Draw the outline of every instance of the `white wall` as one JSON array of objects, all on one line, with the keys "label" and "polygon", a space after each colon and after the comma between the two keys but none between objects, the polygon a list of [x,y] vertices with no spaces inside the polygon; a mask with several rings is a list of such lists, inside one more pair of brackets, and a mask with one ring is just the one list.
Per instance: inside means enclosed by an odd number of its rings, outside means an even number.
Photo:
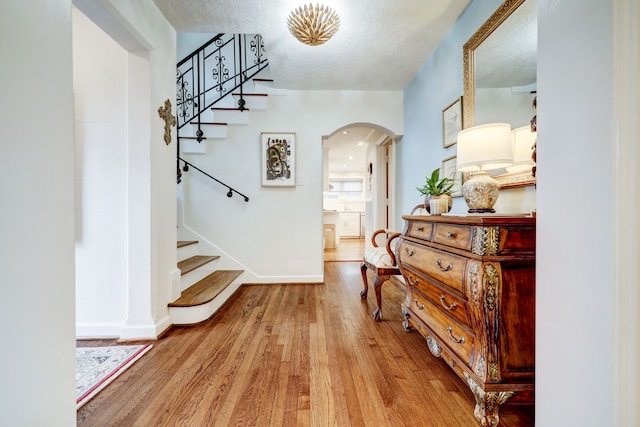
[{"label": "white wall", "polygon": [[74,245],[74,172],[71,16],[69,0],[34,0],[27,2],[11,1],[0,2],[0,51],[4,55],[0,81],[0,120],[2,124],[0,197],[2,208],[0,262],[2,296],[4,301],[0,316],[3,327],[0,374],[0,426],[75,426]]},{"label": "white wall", "polygon": [[76,170],[76,322],[78,336],[103,337],[117,337],[127,317],[128,276],[128,223],[127,206],[128,202],[127,69],[127,52],[101,30],[83,14],[74,7],[73,13],[74,98],[75,106]]},{"label": "white wall", "polygon": [[515,92],[510,88],[475,88],[474,101],[476,106],[475,125],[497,122],[505,122],[511,124],[512,129],[520,127],[525,125],[529,125],[531,119],[535,112],[532,106],[532,102],[535,95],[528,92]]},{"label": "white wall", "polygon": [[205,43],[215,36],[216,34],[208,33],[177,32],[177,62],[185,58]]},{"label": "white wall", "polygon": [[[185,225],[199,233],[209,241],[219,245],[248,272],[246,281],[271,282],[313,282],[323,280],[322,159],[323,155],[322,138],[343,126],[354,123],[369,123],[379,125],[397,134],[402,134],[402,92],[362,92],[292,91],[284,96],[270,96],[267,111],[251,113],[250,124],[246,126],[230,126],[226,141],[208,140],[206,155],[188,155],[188,160],[250,197],[248,204],[239,197],[227,198],[225,188],[196,172],[190,172],[183,176],[184,210]],[[296,132],[297,187],[293,188],[261,187],[260,132]]]},{"label": "white wall", "polygon": [[536,423],[541,426],[554,425],[596,427],[613,425],[614,337],[614,277],[616,262],[613,258],[614,169],[613,94],[613,0],[539,0],[538,107],[538,226],[537,251],[537,332],[536,336],[537,392]]},{"label": "white wall", "polygon": [[[94,335],[101,330],[108,331],[118,327],[117,320],[121,319],[117,336],[122,339],[154,338],[169,325],[167,304],[173,297],[173,289],[181,278],[176,265],[175,128],[171,129],[174,144],[167,146],[164,141],[164,123],[158,115],[157,109],[164,104],[165,99],[171,100],[175,116],[175,32],[151,0],[135,2],[112,0],[99,3],[77,0],[76,5],[102,28],[127,51],[118,57],[127,67],[123,70],[113,64],[119,73],[105,75],[105,79],[125,79],[103,85],[115,88],[126,87],[126,93],[118,99],[119,104],[111,110],[125,109],[127,116],[122,122],[117,122],[121,133],[111,134],[109,153],[116,152],[114,145],[125,149],[126,163],[117,163],[115,167],[123,169],[124,176],[113,185],[121,184],[116,207],[118,218],[125,218],[127,227],[125,236],[116,233],[116,239],[102,241],[110,246],[107,250],[112,257],[121,250],[119,261],[125,258],[126,304],[118,307],[122,294],[115,297],[112,309],[92,311],[90,331]],[[92,97],[87,97],[88,103],[79,107],[91,111],[104,109],[109,99],[105,93]],[[94,289],[86,294],[84,299],[96,303],[100,292],[105,292],[105,282],[92,285]],[[106,140],[103,135],[83,141],[85,146],[98,146]],[[103,199],[101,203],[104,209],[109,200]],[[77,115],[82,118],[86,112],[80,110]],[[123,278],[122,270],[117,271],[118,278]],[[113,286],[123,291],[119,283]],[[112,140],[121,137],[116,143]],[[89,311],[79,307],[82,312]]]}]

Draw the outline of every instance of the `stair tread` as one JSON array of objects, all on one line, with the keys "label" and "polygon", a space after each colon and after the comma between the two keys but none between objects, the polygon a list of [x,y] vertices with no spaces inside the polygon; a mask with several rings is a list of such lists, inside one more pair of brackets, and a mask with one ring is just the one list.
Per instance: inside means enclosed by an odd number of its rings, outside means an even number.
[{"label": "stair tread", "polygon": [[168,305],[171,307],[184,307],[195,306],[205,304],[213,300],[218,295],[240,275],[244,270],[217,270],[203,279],[183,291],[178,299]]},{"label": "stair tread", "polygon": [[[188,136],[180,136],[179,139],[196,140],[197,138],[198,137]],[[206,137],[202,137],[201,140],[205,140],[208,138]]]},{"label": "stair tread", "polygon": [[202,125],[211,125],[226,126],[229,124],[225,122],[204,122],[191,121],[190,124],[192,125],[196,125],[199,123]]},{"label": "stair tread", "polygon": [[177,248],[179,248],[195,244],[200,243],[196,240],[187,240],[183,241],[178,241],[177,244]]},{"label": "stair tread", "polygon": [[255,96],[268,97],[268,94],[264,93],[243,93],[242,95],[239,93],[234,93],[231,95],[236,96],[244,96],[242,97],[250,96]]},{"label": "stair tread", "polygon": [[194,270],[199,267],[219,258],[217,255],[211,256],[196,255],[196,256],[191,257],[177,263],[177,267],[181,270],[181,275],[184,275]]},{"label": "stair tread", "polygon": [[[215,110],[232,111],[241,111],[239,108],[235,107],[212,107],[211,110]],[[248,108],[244,108],[244,111],[248,111],[249,110]]]}]

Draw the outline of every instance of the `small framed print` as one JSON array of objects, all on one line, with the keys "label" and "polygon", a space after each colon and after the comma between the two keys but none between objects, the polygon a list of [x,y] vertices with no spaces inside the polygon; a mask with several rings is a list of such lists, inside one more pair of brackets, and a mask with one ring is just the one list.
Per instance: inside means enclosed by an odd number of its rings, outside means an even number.
[{"label": "small framed print", "polygon": [[463,129],[463,124],[462,97],[458,97],[458,98],[442,110],[442,116],[443,144],[443,148],[447,148],[457,143],[457,134]]},{"label": "small framed print", "polygon": [[277,186],[284,187],[295,186],[296,181],[295,142],[295,133],[261,133],[261,142],[262,186]]},{"label": "small framed print", "polygon": [[457,156],[452,156],[447,158],[442,161],[442,178],[449,178],[453,179],[454,183],[453,190],[451,196],[454,197],[461,197],[462,195],[461,189],[463,182],[463,178],[462,173],[457,171]]}]

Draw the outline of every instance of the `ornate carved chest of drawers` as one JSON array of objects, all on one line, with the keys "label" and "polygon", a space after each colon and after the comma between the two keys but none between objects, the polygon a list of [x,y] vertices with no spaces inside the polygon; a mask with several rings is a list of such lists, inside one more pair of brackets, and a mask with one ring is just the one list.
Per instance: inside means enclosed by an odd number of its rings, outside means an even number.
[{"label": "ornate carved chest of drawers", "polygon": [[435,356],[442,357],[457,374],[468,384],[476,399],[475,415],[482,426],[494,426],[498,424],[498,407],[505,402],[533,404],[534,398],[535,312],[535,217],[473,216],[403,216],[406,222],[397,256],[407,287],[407,296],[402,306],[405,330],[417,329],[426,339],[430,350]]}]

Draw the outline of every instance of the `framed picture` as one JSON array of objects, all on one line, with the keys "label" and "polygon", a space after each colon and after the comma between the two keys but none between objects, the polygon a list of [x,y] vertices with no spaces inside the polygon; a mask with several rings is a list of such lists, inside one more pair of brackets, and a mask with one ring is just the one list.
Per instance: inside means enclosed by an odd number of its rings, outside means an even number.
[{"label": "framed picture", "polygon": [[462,97],[460,97],[443,109],[442,114],[443,144],[443,148],[447,148],[457,143],[457,135],[463,128],[462,101]]},{"label": "framed picture", "polygon": [[452,197],[462,197],[461,189],[463,182],[463,178],[462,173],[457,171],[456,167],[457,163],[457,156],[452,156],[447,158],[442,161],[442,178],[448,177],[454,179],[454,185],[452,194]]},{"label": "framed picture", "polygon": [[262,186],[278,186],[282,187],[295,186],[296,169],[295,154],[295,133],[261,133],[261,154]]}]

